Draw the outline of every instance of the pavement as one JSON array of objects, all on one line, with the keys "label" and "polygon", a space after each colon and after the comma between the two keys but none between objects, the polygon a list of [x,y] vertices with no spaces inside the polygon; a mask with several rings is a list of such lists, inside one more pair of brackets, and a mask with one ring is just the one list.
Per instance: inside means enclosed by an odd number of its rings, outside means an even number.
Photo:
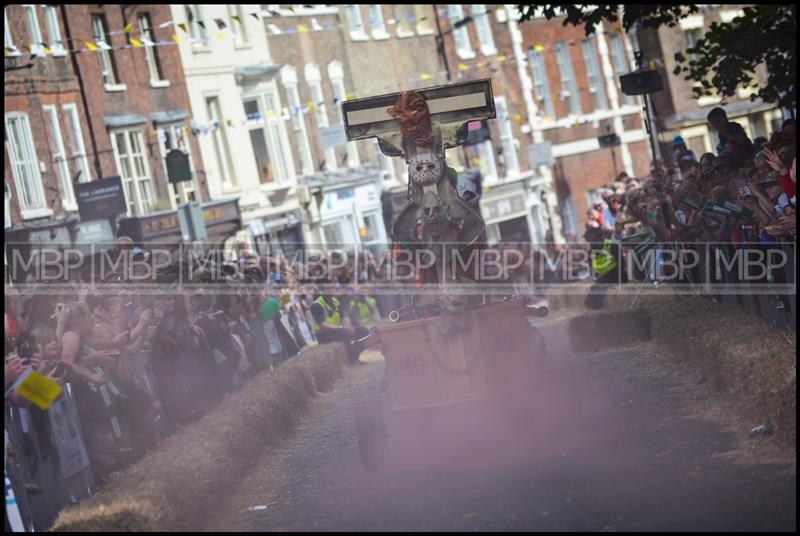
[{"label": "pavement", "polygon": [[580,426],[566,442],[533,423],[524,438],[494,438],[498,445],[514,441],[516,456],[485,456],[449,466],[399,467],[370,472],[361,466],[353,416],[355,406],[381,396],[385,388],[383,363],[372,354],[362,365],[351,368],[334,389],[316,398],[306,419],[293,434],[258,455],[250,470],[233,489],[221,490],[213,509],[191,529],[210,531],[760,531],[796,531],[796,477],[792,463],[742,463],[733,455],[741,446],[741,437],[718,423],[698,416],[695,403],[703,385],[701,377],[680,381],[663,368],[650,366],[660,351],[652,342],[575,356],[562,347],[559,351],[575,370],[582,417]]}]

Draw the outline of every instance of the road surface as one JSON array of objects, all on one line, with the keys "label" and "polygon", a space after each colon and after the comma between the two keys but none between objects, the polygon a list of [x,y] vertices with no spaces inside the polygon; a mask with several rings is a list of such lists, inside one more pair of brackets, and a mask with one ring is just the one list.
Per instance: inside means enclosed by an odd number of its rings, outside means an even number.
[{"label": "road surface", "polygon": [[273,531],[307,530],[318,531],[454,531],[670,531],[674,530],[723,531],[796,530],[796,476],[784,465],[743,465],[721,455],[737,447],[736,437],[713,423],[692,416],[692,384],[677,386],[671,375],[649,369],[640,346],[571,357],[576,371],[584,418],[578,441],[539,450],[532,446],[529,456],[450,467],[418,469],[411,467],[375,472],[364,471],[360,462],[353,420],[353,407],[383,392],[384,364],[372,362],[350,369],[334,390],[317,398],[307,419],[292,436],[265,450],[236,488],[223,494],[205,520],[197,520],[199,530]]}]

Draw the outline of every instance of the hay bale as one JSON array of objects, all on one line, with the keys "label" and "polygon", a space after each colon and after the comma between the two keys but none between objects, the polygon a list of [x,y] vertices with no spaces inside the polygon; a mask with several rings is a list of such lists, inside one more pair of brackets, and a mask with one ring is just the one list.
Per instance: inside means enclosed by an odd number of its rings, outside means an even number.
[{"label": "hay bale", "polygon": [[569,325],[569,336],[572,349],[579,352],[588,351],[595,351],[606,347],[621,346],[650,338],[650,316],[639,311],[624,311],[581,315],[571,319]]},{"label": "hay bale", "polygon": [[648,296],[642,303],[642,309],[651,316],[656,339],[671,349],[674,357],[700,370],[719,393],[736,401],[738,409],[755,424],[769,423],[776,426],[776,437],[780,443],[789,446],[796,445],[796,334],[774,329],[737,306],[689,296],[663,297]]},{"label": "hay bale", "polygon": [[145,531],[174,529],[179,527],[182,520],[189,519],[208,508],[213,494],[236,482],[252,460],[266,445],[285,435],[298,420],[317,391],[329,389],[342,374],[347,362],[347,355],[343,346],[339,343],[307,348],[272,372],[265,372],[250,381],[239,391],[226,396],[218,408],[165,441],[160,447],[110,483],[106,489],[81,504],[61,512],[51,531]]}]

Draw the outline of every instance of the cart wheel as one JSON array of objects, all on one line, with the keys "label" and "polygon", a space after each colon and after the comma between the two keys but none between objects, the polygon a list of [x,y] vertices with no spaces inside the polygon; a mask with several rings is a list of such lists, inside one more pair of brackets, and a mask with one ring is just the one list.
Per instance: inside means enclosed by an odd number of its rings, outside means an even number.
[{"label": "cart wheel", "polygon": [[357,436],[362,464],[367,471],[374,471],[386,465],[388,442],[388,437],[381,403],[364,403],[354,409]]}]

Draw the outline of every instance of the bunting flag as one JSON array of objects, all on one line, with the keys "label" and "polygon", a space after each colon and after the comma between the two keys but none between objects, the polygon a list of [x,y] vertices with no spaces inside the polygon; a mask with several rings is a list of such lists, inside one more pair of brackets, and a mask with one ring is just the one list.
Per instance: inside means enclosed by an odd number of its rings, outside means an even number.
[{"label": "bunting flag", "polygon": [[458,65],[458,69],[464,71],[469,69],[469,65],[468,65],[464,63],[459,63]]},{"label": "bunting flag", "polygon": [[137,48],[142,46],[142,42],[132,37],[129,37],[129,41],[132,46]]},{"label": "bunting flag", "polygon": [[216,38],[219,40],[224,40],[225,38],[225,34],[221,32],[217,32],[219,33],[216,33]]},{"label": "bunting flag", "polygon": [[123,30],[124,33],[131,33],[133,29],[134,25],[133,22],[131,22],[126,25]]},{"label": "bunting flag", "polygon": [[537,44],[534,46],[534,50],[537,52],[541,52],[544,50],[544,46],[541,45],[541,44]]},{"label": "bunting flag", "polygon": [[260,21],[260,17],[258,12],[254,12],[249,14],[254,17],[257,21]]},{"label": "bunting flag", "polygon": [[174,24],[174,21],[173,21],[169,20],[171,21],[166,21],[158,25],[158,28],[165,28]]},{"label": "bunting flag", "polygon": [[187,23],[178,23],[177,26],[186,33],[188,34],[189,32]]},{"label": "bunting flag", "polygon": [[227,26],[227,25],[224,20],[220,18],[213,19],[216,24],[219,30],[224,30]]},{"label": "bunting flag", "polygon": [[239,24],[241,25],[242,23],[241,17],[237,15],[233,15],[232,18],[234,20]]},{"label": "bunting flag", "polygon": [[274,35],[279,35],[282,33],[281,31],[276,25],[272,24],[268,24],[267,26]]},{"label": "bunting flag", "polygon": [[98,47],[104,50],[110,50],[113,48],[109,45],[104,41],[99,41],[98,39],[97,43]]},{"label": "bunting flag", "polygon": [[420,80],[426,80],[431,78],[431,75],[427,73],[421,73],[419,76]]},{"label": "bunting flag", "polygon": [[299,24],[297,28],[298,31],[301,32],[309,32],[309,28],[306,26],[302,24]]},{"label": "bunting flag", "polygon": [[151,47],[155,46],[155,43],[149,39],[147,38],[142,37],[141,40],[141,41],[144,46]]},{"label": "bunting flag", "polygon": [[205,22],[203,21],[197,21],[197,24],[202,28],[205,30],[206,29]]},{"label": "bunting flag", "polygon": [[98,50],[97,46],[93,43],[89,41],[87,41],[86,43],[85,41],[86,48],[91,51],[96,51]]},{"label": "bunting flag", "polygon": [[47,45],[47,43],[42,42],[40,44],[45,54],[51,54],[52,52],[51,48]]},{"label": "bunting flag", "polygon": [[172,36],[172,40],[175,44],[179,44],[180,43],[180,39],[178,35],[175,33],[174,32]]},{"label": "bunting flag", "polygon": [[20,46],[20,48],[23,52],[30,53],[31,53],[31,47],[28,45],[23,44],[23,45]]}]

